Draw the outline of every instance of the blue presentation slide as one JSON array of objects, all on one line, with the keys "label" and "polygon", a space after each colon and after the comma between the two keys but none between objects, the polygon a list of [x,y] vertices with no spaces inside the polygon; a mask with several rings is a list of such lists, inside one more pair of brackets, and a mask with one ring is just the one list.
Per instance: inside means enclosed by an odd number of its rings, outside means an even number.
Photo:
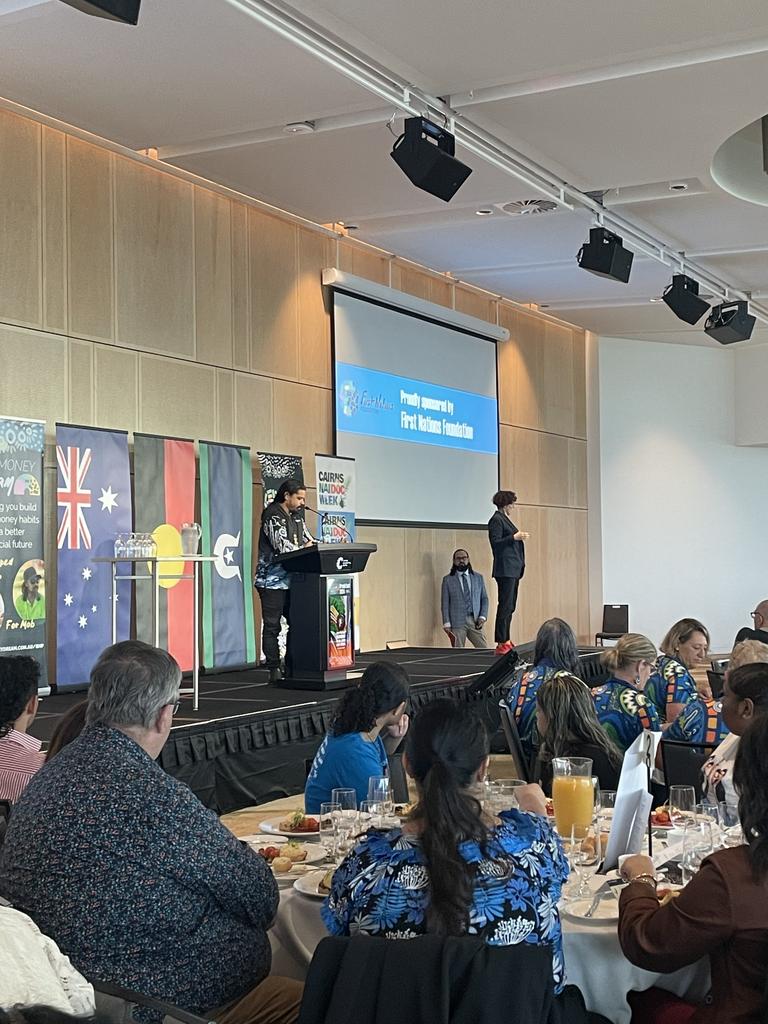
[{"label": "blue presentation slide", "polygon": [[366,368],[339,361],[336,365],[336,431],[407,442],[459,449],[468,452],[498,455],[497,402],[495,398]]}]

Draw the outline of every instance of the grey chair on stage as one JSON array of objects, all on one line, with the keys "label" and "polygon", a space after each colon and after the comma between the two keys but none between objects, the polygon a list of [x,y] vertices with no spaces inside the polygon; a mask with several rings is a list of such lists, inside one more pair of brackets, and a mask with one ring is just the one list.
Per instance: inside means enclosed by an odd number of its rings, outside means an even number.
[{"label": "grey chair on stage", "polygon": [[595,635],[595,646],[604,646],[604,640],[617,640],[629,631],[629,604],[611,604],[603,606],[603,613],[602,630]]}]

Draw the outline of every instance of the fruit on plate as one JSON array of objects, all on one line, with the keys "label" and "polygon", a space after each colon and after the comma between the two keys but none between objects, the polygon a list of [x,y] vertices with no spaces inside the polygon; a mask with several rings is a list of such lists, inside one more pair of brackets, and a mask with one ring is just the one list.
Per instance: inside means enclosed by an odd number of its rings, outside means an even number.
[{"label": "fruit on plate", "polygon": [[661,806],[651,813],[651,824],[657,827],[669,827],[672,823],[670,812],[666,806]]},{"label": "fruit on plate", "polygon": [[331,867],[324,874],[318,885],[318,890],[324,893],[328,893],[330,892],[333,875],[335,871],[335,867]]},{"label": "fruit on plate", "polygon": [[275,858],[281,856],[281,851],[279,847],[271,846],[258,849],[258,853],[267,860],[267,862],[271,864]]},{"label": "fruit on plate", "polygon": [[280,831],[310,833],[319,832],[319,823],[317,818],[305,815],[302,811],[298,810],[288,818],[279,822]]},{"label": "fruit on plate", "polygon": [[274,872],[277,874],[285,873],[291,870],[293,863],[289,858],[281,855],[277,857],[273,860],[271,865]]},{"label": "fruit on plate", "polygon": [[306,860],[308,853],[307,848],[299,843],[289,842],[280,850],[280,855],[288,858],[293,863],[297,863]]},{"label": "fruit on plate", "polygon": [[552,799],[547,799],[546,804],[546,814],[549,818],[554,816],[554,804]]}]

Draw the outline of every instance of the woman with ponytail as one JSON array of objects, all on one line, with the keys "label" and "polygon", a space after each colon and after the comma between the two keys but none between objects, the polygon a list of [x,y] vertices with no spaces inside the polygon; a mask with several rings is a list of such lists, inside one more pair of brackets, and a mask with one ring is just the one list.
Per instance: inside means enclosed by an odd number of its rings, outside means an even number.
[{"label": "woman with ponytail", "polygon": [[408,731],[409,719],[405,711],[409,693],[409,677],[404,668],[396,663],[377,662],[368,666],[361,678],[359,685],[346,691],[337,706],[330,730],[317,750],[305,787],[305,809],[307,814],[318,814],[322,803],[331,801],[332,790],[338,788],[355,788],[358,804],[367,799],[369,777],[388,775],[388,755],[394,753]]},{"label": "woman with ponytail", "polygon": [[[634,965],[654,972],[671,973],[708,955],[711,971],[711,989],[703,1005],[693,1006],[655,988],[633,996],[633,1020],[653,1020],[655,1024],[689,1021],[693,1024],[757,1024],[765,1019],[766,966],[768,962],[768,715],[753,716],[740,741],[732,779],[739,797],[738,810],[745,843],[716,851],[704,860],[699,871],[674,900],[660,906],[656,892],[654,861],[644,856],[631,856],[622,865],[621,874],[629,883],[620,896],[619,938],[625,955]],[[766,665],[748,665],[733,672],[748,674],[752,670],[766,675]]]},{"label": "woman with ponytail", "polygon": [[[502,811],[498,819],[485,816],[478,795],[488,767],[489,743],[484,724],[467,705],[438,699],[422,709],[409,733],[405,757],[406,769],[417,785],[418,801],[404,827],[368,831],[334,873],[330,894],[321,912],[327,928],[334,935],[364,933],[392,939],[408,938],[427,933],[445,936],[476,935],[493,945],[511,945],[522,942],[548,945],[552,949],[555,990],[560,993],[565,978],[557,903],[569,869],[559,840],[545,817],[517,810]],[[543,795],[536,785],[517,789],[519,805],[536,808]]]},{"label": "woman with ponytail", "polygon": [[623,754],[643,730],[661,731],[661,725],[657,709],[648,700],[644,691],[654,667],[657,655],[656,647],[648,638],[640,634],[629,633],[622,636],[614,647],[606,649],[600,658],[612,675],[606,683],[592,690],[598,719],[610,738]]}]

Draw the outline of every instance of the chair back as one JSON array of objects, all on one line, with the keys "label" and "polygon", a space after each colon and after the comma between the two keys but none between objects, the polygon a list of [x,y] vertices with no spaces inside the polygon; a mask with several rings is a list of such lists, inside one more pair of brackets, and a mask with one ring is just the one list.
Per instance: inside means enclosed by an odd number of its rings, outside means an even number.
[{"label": "chair back", "polygon": [[603,606],[602,634],[622,636],[629,631],[629,604],[612,604]]},{"label": "chair back", "polygon": [[663,770],[667,787],[674,785],[685,785],[694,787],[697,803],[701,800],[703,784],[702,768],[712,751],[716,748],[716,744],[694,744],[673,740],[662,740],[661,745]]},{"label": "chair back", "polygon": [[100,1024],[136,1024],[135,1010],[151,1010],[153,1019],[162,1019],[163,1024],[216,1024],[207,1016],[199,1016],[184,1010],[171,1004],[107,982],[90,980],[94,989],[96,1012],[96,1018]]},{"label": "chair back", "polygon": [[597,687],[603,683],[609,678],[610,674],[607,668],[603,664],[600,651],[589,650],[584,652],[579,652],[576,674],[591,688]]},{"label": "chair back", "polygon": [[723,696],[724,682],[724,673],[712,670],[707,670],[707,676],[713,698],[719,699]]},{"label": "chair back", "polygon": [[525,756],[514,716],[506,701],[502,699],[498,704],[501,724],[513,762],[515,777],[531,782],[532,778],[531,766]]},{"label": "chair back", "polygon": [[393,801],[398,804],[407,804],[410,800],[408,789],[408,785],[406,773],[403,765],[401,752],[390,754],[388,758],[390,785],[392,797]]}]

